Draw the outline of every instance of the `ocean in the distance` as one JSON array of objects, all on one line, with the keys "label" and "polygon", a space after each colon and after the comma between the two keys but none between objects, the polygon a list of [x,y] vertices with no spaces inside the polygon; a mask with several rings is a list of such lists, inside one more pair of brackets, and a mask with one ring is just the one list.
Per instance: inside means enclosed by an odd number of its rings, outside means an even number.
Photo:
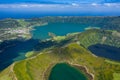
[{"label": "ocean in the distance", "polygon": [[119,16],[120,12],[116,13],[118,12],[104,12],[106,13],[98,12],[74,12],[76,13],[72,12],[73,13],[65,12],[58,13],[54,12],[38,12],[40,11],[36,12],[30,12],[32,11],[28,12],[23,12],[25,11],[21,12],[18,11],[17,13],[17,11],[15,12],[16,11],[0,11],[0,19],[11,18],[19,19],[23,18],[21,19],[35,18],[49,16]]}]

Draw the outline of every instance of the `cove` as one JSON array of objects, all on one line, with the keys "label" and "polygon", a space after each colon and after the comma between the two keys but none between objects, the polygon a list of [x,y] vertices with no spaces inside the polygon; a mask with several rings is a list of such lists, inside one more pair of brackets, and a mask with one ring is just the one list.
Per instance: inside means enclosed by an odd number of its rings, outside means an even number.
[{"label": "cove", "polygon": [[[69,33],[76,32],[80,32],[84,31],[87,26],[88,25],[84,25],[73,23],[50,23],[47,25],[34,27],[35,30],[33,30],[31,31],[32,37],[30,40],[24,41],[20,40],[4,41],[4,42],[0,44],[0,71],[3,70],[14,62],[20,60],[22,60],[26,58],[25,56],[26,52],[32,51],[33,49],[36,50],[42,50],[44,48],[48,47],[52,45],[55,45],[55,43],[48,42],[40,43],[40,40],[44,40],[51,37],[48,36],[48,32],[52,32],[56,34],[57,35],[65,35]],[[37,46],[37,48],[34,47]]]},{"label": "cove", "polygon": [[88,27],[87,23],[86,25],[73,23],[48,23],[48,25],[40,26],[35,27],[33,31],[31,31],[31,35],[32,34],[34,39],[44,39],[51,38],[48,36],[48,32],[51,32],[57,34],[55,35],[63,36],[69,33],[80,32],[82,32],[86,30],[84,29]]},{"label": "cove", "polygon": [[60,64],[56,64],[52,69],[49,77],[49,80],[88,80],[86,76],[79,70],[73,67],[68,64],[64,63],[58,63]]},{"label": "cove", "polygon": [[25,53],[29,52],[27,51],[32,51],[34,48],[39,42],[38,40],[31,39],[29,40],[23,41],[19,40],[5,41],[4,42],[0,44],[0,52],[1,50],[0,55],[0,71],[4,69],[14,62],[20,60],[22,60],[26,58],[25,55]]},{"label": "cove", "polygon": [[94,44],[96,45],[92,45],[87,48],[94,54],[98,56],[106,58],[117,61],[120,61],[120,48],[115,47],[107,45],[101,44]]}]

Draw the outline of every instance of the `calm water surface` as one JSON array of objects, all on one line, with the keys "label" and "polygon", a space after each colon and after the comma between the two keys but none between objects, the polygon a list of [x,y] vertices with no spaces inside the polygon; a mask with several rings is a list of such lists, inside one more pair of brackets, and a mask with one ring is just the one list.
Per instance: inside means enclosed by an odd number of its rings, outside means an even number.
[{"label": "calm water surface", "polygon": [[65,63],[62,63],[55,65],[52,70],[49,77],[49,80],[88,80],[86,76],[79,70],[73,67],[72,67],[69,65]]},{"label": "calm water surface", "polygon": [[26,58],[25,56],[25,52],[26,54],[28,51],[32,51],[35,45],[36,45],[40,42],[37,40],[36,40],[30,39],[32,40],[22,41],[15,40],[11,41],[6,41],[1,44],[0,45],[0,52],[1,50],[0,55],[0,70],[2,70],[11,64],[15,61],[21,60]]},{"label": "calm water surface", "polygon": [[101,44],[95,44],[97,45],[92,45],[87,48],[94,54],[98,56],[106,58],[117,61],[120,61],[120,48],[115,47],[107,45]]},{"label": "calm water surface", "polygon": [[31,31],[32,35],[33,33],[33,38],[36,39],[42,39],[51,38],[48,36],[48,32],[51,32],[57,34],[55,35],[60,35],[61,36],[65,35],[69,33],[79,32],[83,32],[85,29],[86,27],[87,29],[88,25],[77,24],[73,23],[49,23],[48,25],[35,27],[35,30]]},{"label": "calm water surface", "polygon": [[[0,70],[2,70],[11,64],[15,61],[25,59],[26,57],[25,58],[25,53],[29,51],[32,51],[39,42],[39,40],[43,40],[51,37],[48,36],[48,32],[51,32],[61,36],[68,34],[68,33],[81,32],[85,31],[85,27],[86,28],[89,26],[87,25],[78,24],[72,23],[48,23],[50,24],[44,26],[40,26],[33,28],[36,30],[31,31],[32,37],[32,39],[25,41],[20,41],[16,40],[12,41],[6,41],[1,44],[0,45]],[[118,54],[117,53],[120,53],[119,51],[115,54],[116,53],[112,51],[113,52],[110,52],[111,50],[112,49],[107,49],[108,52],[105,54],[105,52],[100,54],[101,53],[94,53],[97,52],[95,51],[100,52],[99,50],[104,49],[106,50],[106,47],[101,47],[100,45],[97,49],[96,46],[92,46],[88,48],[96,55],[111,59],[115,60],[119,60],[120,62],[120,58]],[[46,46],[42,43],[43,44],[40,44],[42,48],[42,45],[44,45],[44,47]],[[109,52],[111,53],[109,54],[108,54]],[[114,57],[111,57],[112,56]]]},{"label": "calm water surface", "polygon": [[[1,44],[0,45],[0,70],[2,70],[11,64],[15,61],[21,60],[26,58],[25,56],[26,52],[31,51],[32,51],[39,42],[41,40],[42,40],[49,38],[48,33],[48,32],[52,32],[56,34],[57,35],[66,35],[67,33],[76,32],[81,32],[85,30],[83,29],[87,26],[85,25],[76,24],[68,23],[50,23],[50,24],[43,26],[35,27],[35,30],[31,31],[32,36],[33,35],[31,40],[23,41],[14,40],[12,41],[6,41]],[[40,43],[41,47],[43,46],[44,47],[46,46],[42,43],[41,45]],[[41,39],[39,40],[37,39]]]}]

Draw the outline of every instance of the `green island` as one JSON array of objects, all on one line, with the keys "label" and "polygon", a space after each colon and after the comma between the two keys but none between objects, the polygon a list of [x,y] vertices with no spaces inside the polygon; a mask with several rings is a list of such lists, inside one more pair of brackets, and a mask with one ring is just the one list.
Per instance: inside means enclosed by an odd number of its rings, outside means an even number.
[{"label": "green island", "polygon": [[[105,25],[99,29],[95,27],[94,29],[88,29],[83,32],[77,33],[70,33],[64,36],[57,36],[52,33],[48,34],[52,37],[49,39],[44,41],[45,44],[49,41],[50,41],[55,44],[51,46],[43,49],[39,51],[33,50],[29,52],[25,55],[27,58],[23,60],[17,61],[12,64],[2,71],[0,73],[0,80],[57,80],[73,80],[72,78],[76,80],[120,80],[120,61],[116,61],[119,60],[119,56],[117,60],[114,60],[100,56],[95,56],[91,50],[91,46],[92,48],[95,44],[95,47],[98,48],[98,46],[96,47],[97,44],[103,45],[112,46],[112,48],[116,50],[120,49],[120,23],[118,23],[118,20],[120,20],[120,17],[91,17],[63,17],[45,17],[43,18],[38,18],[23,20],[19,20],[17,21],[21,23],[19,24],[28,25],[29,22],[30,23],[36,26],[36,24],[41,25],[37,23],[43,22],[41,23],[46,23],[53,22],[51,23],[64,21],[73,23],[76,22],[84,24],[86,22],[93,25],[91,26],[98,26]],[[102,53],[108,51],[101,50],[100,52]],[[63,78],[58,75],[62,74]],[[41,48],[41,45],[36,46]],[[120,54],[116,52],[115,54],[117,55]],[[91,24],[95,21],[97,22],[93,24]],[[111,23],[113,19],[114,21],[115,22]],[[67,77],[67,76],[71,76],[72,74],[72,77]],[[28,23],[23,22],[25,21],[28,22]],[[113,27],[113,24],[117,24],[115,25]],[[109,23],[107,22],[109,19]],[[107,48],[108,50],[111,48]],[[48,24],[43,24],[46,25]],[[68,67],[67,69],[65,68]]]}]

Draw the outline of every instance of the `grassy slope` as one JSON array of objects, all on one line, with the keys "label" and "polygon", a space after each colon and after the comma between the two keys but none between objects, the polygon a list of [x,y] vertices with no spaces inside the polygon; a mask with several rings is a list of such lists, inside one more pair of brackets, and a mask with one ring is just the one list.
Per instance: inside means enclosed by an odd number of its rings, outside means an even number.
[{"label": "grassy slope", "polygon": [[120,63],[118,62],[113,61],[109,60],[106,59],[105,61],[111,64],[120,65]]},{"label": "grassy slope", "polygon": [[[113,73],[115,73],[120,72],[120,67],[119,65],[115,65],[107,63],[104,59],[96,57],[95,57],[89,52],[84,48],[75,43],[72,43],[70,44],[65,47],[59,48],[55,48],[51,50],[50,50],[45,51],[41,52],[45,54],[39,54],[35,57],[29,58],[29,59],[18,62],[15,64],[14,69],[15,74],[18,79],[19,80],[45,80],[42,78],[47,78],[50,71],[50,69],[48,70],[46,69],[50,68],[48,67],[53,68],[51,67],[57,63],[64,62],[69,62],[73,64],[79,64],[85,66],[89,69],[89,71],[95,75],[95,80],[113,80]],[[43,77],[45,72],[46,71],[48,72],[47,76]]]},{"label": "grassy slope", "polygon": [[0,80],[12,80],[12,77],[8,75],[11,75],[7,72],[9,72],[9,69],[6,69],[8,70],[4,70],[1,74],[0,72]]},{"label": "grassy slope", "polygon": [[120,47],[120,36],[119,35],[115,35],[115,31],[108,31],[96,29],[90,29],[92,30],[88,30],[86,31],[81,34],[76,35],[76,40],[80,42],[80,44],[87,48],[88,47],[91,45],[98,44],[99,43],[100,44],[104,44],[117,47]]},{"label": "grassy slope", "polygon": [[[98,57],[93,56],[89,51],[75,43],[72,43],[65,46],[59,47],[58,47],[43,51],[36,56],[32,57],[22,61],[16,63],[13,69],[14,70],[14,74],[12,71],[11,75],[7,75],[11,73],[8,73],[10,68],[8,68],[0,74],[0,80],[6,80],[2,78],[8,78],[8,80],[12,79],[14,77],[15,79],[15,76],[10,76],[15,74],[18,79],[19,80],[45,80],[42,78],[48,78],[49,73],[51,68],[56,64],[62,62],[69,62],[73,64],[79,64],[85,66],[89,69],[89,71],[95,75],[95,80],[113,80],[115,75],[112,74],[116,73],[120,74],[120,65],[106,62],[106,60]],[[76,39],[77,37],[77,41],[78,41],[85,47],[87,47],[94,44],[98,43],[102,43],[119,47],[119,42],[115,41],[118,39],[119,41],[118,36],[116,36],[112,35],[112,31],[93,30],[92,30],[87,30],[89,31],[84,32],[81,34],[77,34]],[[108,38],[104,41],[102,41],[103,37],[107,37]],[[48,72],[48,74],[44,74],[47,70]],[[44,76],[46,77],[43,77]]]},{"label": "grassy slope", "polygon": [[120,73],[115,73],[113,74],[114,78],[113,80],[120,80]]},{"label": "grassy slope", "polygon": [[0,80],[15,80],[15,78],[16,78],[13,70],[13,66],[14,64],[10,66],[4,70],[5,71],[0,72]]}]

